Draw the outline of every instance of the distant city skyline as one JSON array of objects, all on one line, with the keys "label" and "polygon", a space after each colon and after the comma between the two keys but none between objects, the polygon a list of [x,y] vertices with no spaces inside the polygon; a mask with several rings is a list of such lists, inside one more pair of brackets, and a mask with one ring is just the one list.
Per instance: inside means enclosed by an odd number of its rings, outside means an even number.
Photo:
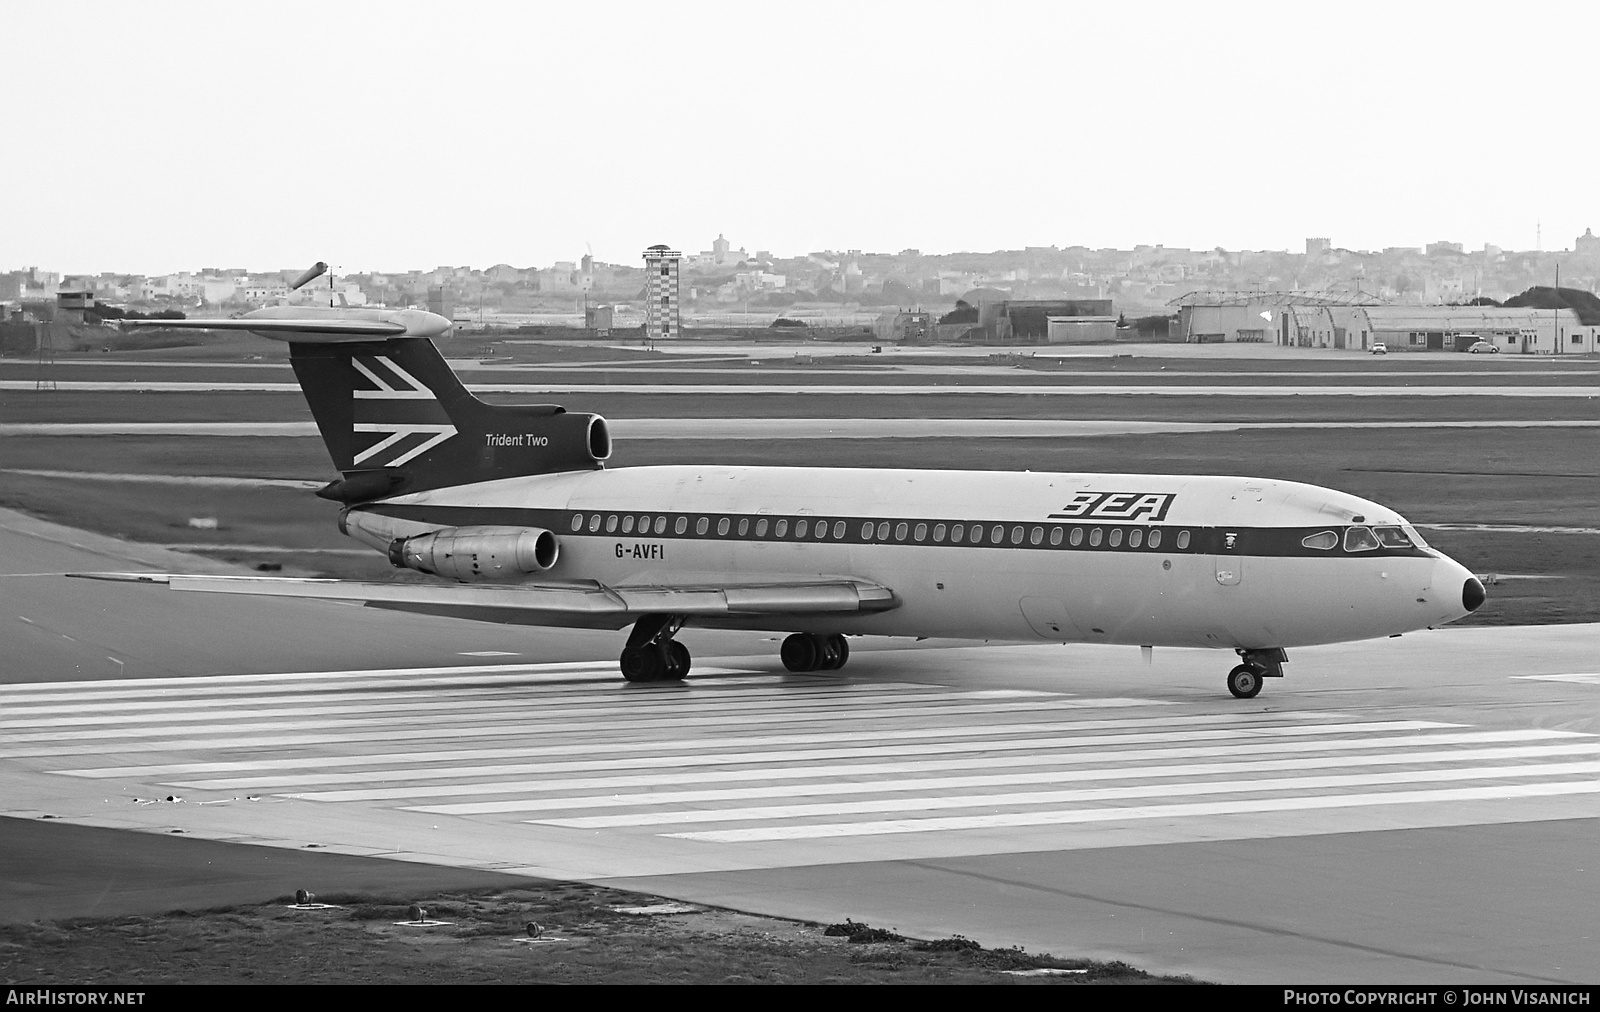
[{"label": "distant city skyline", "polygon": [[323,259],[350,273],[450,264],[542,266],[582,256],[631,265],[654,242],[703,250],[720,231],[736,245],[789,257],[824,249],[945,254],[1056,245],[1301,250],[1308,235],[1354,250],[1459,242],[1467,249],[1560,250],[1598,221],[1591,177],[1597,144],[1582,126],[1591,93],[1581,42],[1600,28],[1600,12],[1585,4],[1229,4],[1062,5],[816,4],[773,10],[723,3],[539,5],[287,4],[271,13],[190,3],[88,4],[68,20],[46,4],[7,10],[14,45],[0,69],[11,103],[0,272],[35,266],[67,273],[167,273],[210,265],[266,270]]}]

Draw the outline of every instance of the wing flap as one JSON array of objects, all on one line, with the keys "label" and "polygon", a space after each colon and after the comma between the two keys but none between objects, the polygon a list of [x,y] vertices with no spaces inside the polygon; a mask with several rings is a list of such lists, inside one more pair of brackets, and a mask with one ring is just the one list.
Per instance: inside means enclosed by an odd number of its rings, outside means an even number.
[{"label": "wing flap", "polygon": [[642,614],[667,613],[688,616],[747,616],[877,612],[897,607],[898,601],[890,589],[868,581],[850,580],[717,586],[681,586],[660,585],[613,587],[590,581],[527,583],[515,585],[379,583],[307,578],[219,576],[147,573],[87,573],[67,575],[80,578],[161,584],[178,591],[256,595],[364,602],[374,606],[407,606],[411,608],[500,609],[623,625]]}]

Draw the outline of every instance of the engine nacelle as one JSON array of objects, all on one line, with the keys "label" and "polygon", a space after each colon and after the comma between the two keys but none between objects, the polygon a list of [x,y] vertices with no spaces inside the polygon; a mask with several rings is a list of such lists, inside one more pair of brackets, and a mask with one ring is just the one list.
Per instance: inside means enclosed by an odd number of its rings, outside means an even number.
[{"label": "engine nacelle", "polygon": [[389,559],[396,568],[407,568],[464,582],[510,579],[550,569],[557,562],[559,547],[555,534],[545,529],[514,527],[462,527],[443,529],[412,537],[395,539],[389,546]]}]

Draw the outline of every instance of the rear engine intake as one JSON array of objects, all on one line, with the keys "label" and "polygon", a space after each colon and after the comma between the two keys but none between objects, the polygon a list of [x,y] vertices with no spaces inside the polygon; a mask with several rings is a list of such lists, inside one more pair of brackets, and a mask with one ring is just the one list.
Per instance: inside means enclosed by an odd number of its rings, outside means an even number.
[{"label": "rear engine intake", "polygon": [[447,528],[416,536],[396,539],[390,545],[388,553],[392,565],[465,582],[504,580],[547,570],[556,564],[560,547],[554,534],[545,529],[510,527]]},{"label": "rear engine intake", "polygon": [[602,416],[591,414],[587,432],[587,440],[589,453],[592,459],[597,462],[606,460],[610,457],[612,450],[612,445],[607,422]]}]

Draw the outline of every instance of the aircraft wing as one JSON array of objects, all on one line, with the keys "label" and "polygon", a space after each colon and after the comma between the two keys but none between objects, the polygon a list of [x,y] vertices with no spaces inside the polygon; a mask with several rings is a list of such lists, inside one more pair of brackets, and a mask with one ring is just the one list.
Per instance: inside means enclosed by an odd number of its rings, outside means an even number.
[{"label": "aircraft wing", "polygon": [[670,614],[703,619],[750,620],[765,616],[872,613],[898,607],[899,600],[890,589],[868,581],[846,579],[753,584],[608,586],[594,581],[528,583],[516,585],[381,583],[305,578],[209,576],[149,573],[74,573],[71,577],[166,585],[172,590],[306,598],[361,602],[371,607],[513,624],[552,625],[621,629],[646,614]]},{"label": "aircraft wing", "polygon": [[263,334],[312,334],[361,336],[376,339],[405,335],[408,327],[398,322],[344,318],[306,319],[254,319],[209,320],[193,319],[169,320],[148,319],[123,321],[125,325],[166,329],[240,330]]}]

